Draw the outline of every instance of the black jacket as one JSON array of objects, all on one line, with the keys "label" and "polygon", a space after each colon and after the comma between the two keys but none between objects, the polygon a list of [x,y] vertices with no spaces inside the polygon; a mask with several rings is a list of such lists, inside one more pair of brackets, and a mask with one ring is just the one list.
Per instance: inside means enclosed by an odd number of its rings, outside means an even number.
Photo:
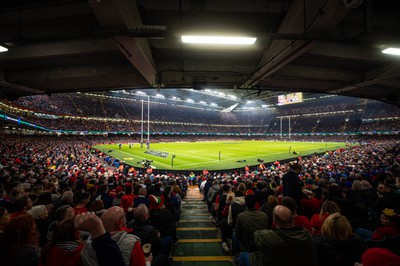
[{"label": "black jacket", "polygon": [[143,222],[135,221],[133,234],[139,237],[141,241],[141,245],[143,245],[147,243],[151,243],[151,251],[154,257],[155,257],[160,254],[161,251],[163,247],[163,244],[157,230],[151,225],[149,220]]},{"label": "black jacket", "polygon": [[283,196],[287,196],[291,197],[296,200],[297,206],[301,206],[301,200],[303,196],[302,190],[303,184],[299,177],[298,178],[298,174],[292,171],[289,171],[284,175],[282,180],[283,184]]},{"label": "black jacket", "polygon": [[170,236],[176,241],[177,240],[176,233],[176,226],[175,217],[171,212],[171,211],[165,208],[160,208],[162,209],[156,209],[150,210],[150,223],[155,229],[159,230],[161,237]]},{"label": "black jacket", "polygon": [[99,266],[105,266],[109,265],[118,266],[124,266],[125,264],[122,254],[120,249],[116,243],[111,237],[109,233],[107,233],[97,238],[92,240],[92,246],[96,253],[98,262],[99,262]]},{"label": "black jacket", "polygon": [[325,236],[321,236],[316,238],[316,244],[318,256],[320,261],[320,265],[329,266],[334,266],[338,265],[345,266],[354,266],[355,262],[361,262],[361,257],[365,250],[366,250],[366,246],[362,239],[355,235],[352,238],[346,241],[339,241],[330,239]]}]

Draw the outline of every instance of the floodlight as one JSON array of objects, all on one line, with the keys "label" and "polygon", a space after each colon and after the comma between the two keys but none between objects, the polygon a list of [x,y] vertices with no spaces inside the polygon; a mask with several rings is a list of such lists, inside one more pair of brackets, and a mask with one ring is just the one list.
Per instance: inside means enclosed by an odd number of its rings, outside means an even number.
[{"label": "floodlight", "polygon": [[183,43],[199,44],[207,44],[228,45],[253,45],[257,39],[258,38],[250,37],[236,37],[214,36],[181,36],[181,39]]},{"label": "floodlight", "polygon": [[382,53],[396,55],[400,55],[400,48],[388,48],[384,50],[382,50]]},{"label": "floodlight", "polygon": [[0,52],[4,52],[8,51],[8,48],[5,47],[0,45]]}]

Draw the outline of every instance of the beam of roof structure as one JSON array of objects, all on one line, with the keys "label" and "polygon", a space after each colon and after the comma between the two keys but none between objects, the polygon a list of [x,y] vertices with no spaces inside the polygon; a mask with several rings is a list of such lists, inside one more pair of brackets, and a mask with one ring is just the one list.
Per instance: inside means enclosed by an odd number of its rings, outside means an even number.
[{"label": "beam of roof structure", "polygon": [[[133,29],[143,24],[139,12],[136,1],[132,0],[111,0],[109,1],[89,1],[93,11],[100,23],[103,27],[110,30]],[[143,76],[148,82],[150,86],[157,86],[156,81],[157,73],[148,42],[146,39],[142,39],[124,36],[114,36],[112,39],[120,50],[132,64]]]},{"label": "beam of roof structure", "polygon": [[[328,33],[334,29],[343,19],[349,10],[343,4],[343,2],[338,0],[326,1],[313,0],[307,3],[301,0],[294,0],[285,18],[282,22],[277,33],[292,33],[294,34],[311,33],[315,34],[320,33]],[[313,41],[299,40],[294,41],[288,40],[272,40],[270,47],[265,53],[263,59],[260,63],[260,68],[240,87],[251,87],[257,85],[260,79],[266,78],[312,48],[314,45]]]}]

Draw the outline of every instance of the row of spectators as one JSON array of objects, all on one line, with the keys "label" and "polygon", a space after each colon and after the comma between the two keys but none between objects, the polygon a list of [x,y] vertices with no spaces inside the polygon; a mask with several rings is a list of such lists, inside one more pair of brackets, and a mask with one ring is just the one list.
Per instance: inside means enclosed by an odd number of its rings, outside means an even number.
[{"label": "row of spectators", "polygon": [[[123,121],[108,121],[98,120],[76,119],[69,118],[55,119],[46,119],[34,117],[25,118],[32,123],[49,129],[66,130],[89,131],[127,132],[141,132],[141,122]],[[150,123],[150,132],[169,132],[173,133],[184,132],[202,132],[207,133],[207,132],[230,133],[232,132],[237,133],[249,133],[249,131],[256,133],[261,133],[265,130],[264,127],[258,127],[254,126],[250,127],[226,127],[205,125],[203,126],[195,125],[157,124]],[[144,131],[147,132],[147,122],[145,122]]]},{"label": "row of spectators", "polygon": [[[371,122],[366,120],[361,124],[361,120],[355,121],[353,116],[348,122],[342,115],[331,115],[319,117],[299,117],[291,120],[291,133],[306,133],[335,132],[339,133],[344,132],[356,132],[360,131],[367,132],[371,132],[383,130],[398,131],[398,120],[387,120]],[[57,119],[48,119],[28,116],[21,119],[49,129],[65,130],[88,131],[125,132],[140,132],[141,128],[141,123],[127,120],[122,121],[108,120],[110,121],[100,120],[76,119],[64,117]],[[257,125],[241,126],[232,126],[188,124],[150,123],[150,132],[163,132],[178,133],[182,132],[199,133],[238,133],[242,134],[255,133],[271,133],[280,134],[281,127],[279,119],[273,119],[271,123],[264,126]],[[282,132],[287,134],[289,132],[288,121],[284,120],[282,126]],[[143,128],[147,133],[147,122]]]},{"label": "row of spectators", "polygon": [[377,121],[366,121],[363,123],[361,125],[359,130],[362,131],[372,132],[373,131],[398,131],[399,129],[399,120],[397,119],[389,119],[391,120]]}]

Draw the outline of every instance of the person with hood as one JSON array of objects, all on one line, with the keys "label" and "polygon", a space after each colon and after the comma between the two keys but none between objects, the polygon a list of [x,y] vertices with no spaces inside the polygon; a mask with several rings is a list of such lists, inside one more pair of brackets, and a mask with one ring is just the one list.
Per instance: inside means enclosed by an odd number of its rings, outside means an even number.
[{"label": "person with hood", "polygon": [[233,228],[236,226],[237,218],[238,215],[243,212],[246,211],[247,207],[245,203],[245,199],[244,195],[242,191],[239,190],[235,192],[235,196],[232,203],[229,208],[228,219],[228,224]]},{"label": "person with hood", "polygon": [[305,229],[294,227],[294,221],[292,212],[286,207],[282,205],[278,205],[274,208],[273,217],[277,229],[267,229],[259,230],[254,233],[254,238],[258,251],[249,253],[245,252],[241,253],[240,258],[242,265],[261,266],[265,265],[272,266],[286,265],[313,266],[317,266],[319,263],[314,241],[309,231]]},{"label": "person with hood", "polygon": [[[235,191],[235,196],[232,203],[230,204],[228,213],[228,217],[226,221],[226,223],[222,223],[221,226],[221,234],[223,231],[223,229],[225,229],[227,233],[225,234],[231,236],[232,232],[236,225],[237,221],[237,216],[241,213],[245,211],[246,211],[247,207],[245,203],[245,199],[243,191],[239,190]],[[229,244],[223,239],[222,247],[224,252],[227,253],[231,250],[230,249]],[[233,254],[237,254],[237,250],[233,250]]]},{"label": "person with hood", "polygon": [[215,199],[217,195],[220,190],[219,180],[214,180],[211,187],[208,191],[207,196],[207,206],[210,211],[213,204],[214,202],[215,204]]},{"label": "person with hood", "polygon": [[351,226],[346,217],[337,212],[330,215],[326,218],[321,228],[321,236],[315,238],[320,265],[332,266],[336,265],[353,266],[356,262],[361,260],[362,255],[366,249],[366,245],[362,239],[357,235],[353,234]]}]

